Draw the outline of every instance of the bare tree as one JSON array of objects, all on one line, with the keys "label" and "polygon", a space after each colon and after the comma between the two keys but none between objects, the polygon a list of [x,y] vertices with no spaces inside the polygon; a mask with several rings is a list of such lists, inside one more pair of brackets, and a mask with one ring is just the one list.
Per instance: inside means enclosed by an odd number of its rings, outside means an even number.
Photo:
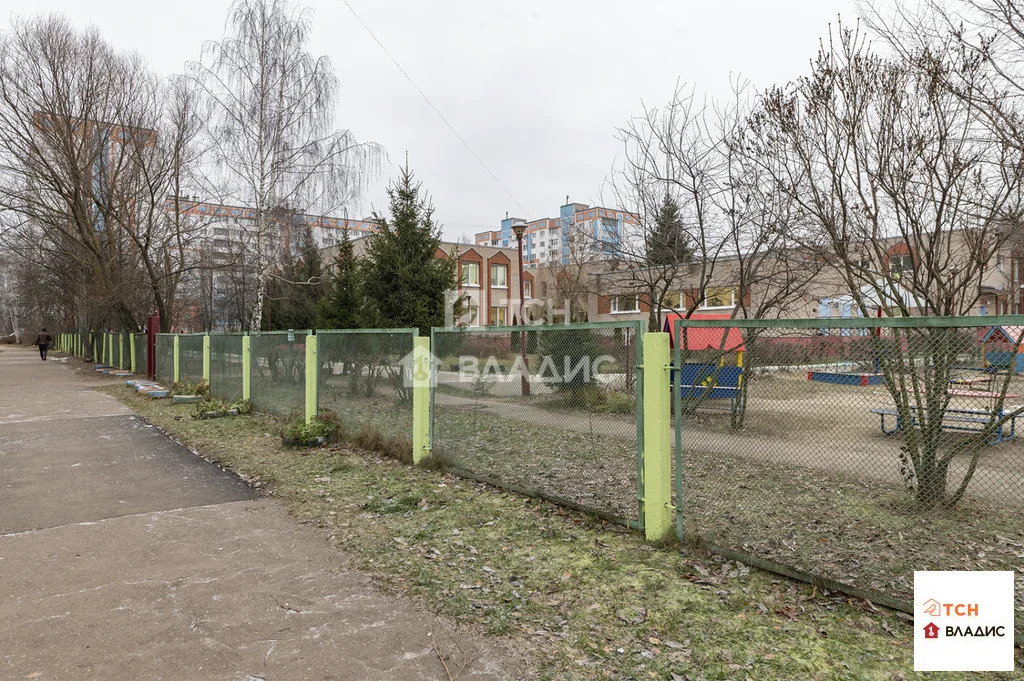
[{"label": "bare tree", "polygon": [[[991,92],[992,82],[985,62],[948,40],[891,60],[872,53],[861,33],[840,27],[837,36],[822,47],[811,72],[788,87],[766,91],[752,121],[750,143],[759,159],[776,159],[763,167],[809,218],[796,236],[836,270],[861,311],[880,306],[887,315],[968,315],[979,296],[982,273],[991,256],[1021,229],[1021,180],[1024,164],[1021,150],[993,131],[990,118],[979,114],[976,104]],[[941,451],[942,422],[949,404],[948,380],[960,348],[954,330],[939,328],[895,330],[892,337],[870,336],[889,390],[905,425],[901,460],[920,509],[955,505],[967,489],[986,439],[1002,424],[1003,389],[985,432],[966,450]],[[968,454],[968,465],[950,493],[947,488],[951,462],[958,453]],[[969,90],[980,94],[977,100],[961,96]]]},{"label": "bare tree", "polygon": [[309,12],[295,8],[286,0],[238,0],[231,8],[227,20],[229,36],[205,46],[202,62],[190,64],[190,74],[203,92],[209,107],[208,132],[219,167],[237,200],[256,211],[252,229],[255,293],[250,328],[261,328],[266,287],[280,249],[290,247],[288,236],[271,218],[276,210],[326,213],[356,198],[377,168],[384,154],[376,144],[358,143],[349,131],[333,129],[338,84],[326,57],[315,58],[307,51],[311,25]]}]

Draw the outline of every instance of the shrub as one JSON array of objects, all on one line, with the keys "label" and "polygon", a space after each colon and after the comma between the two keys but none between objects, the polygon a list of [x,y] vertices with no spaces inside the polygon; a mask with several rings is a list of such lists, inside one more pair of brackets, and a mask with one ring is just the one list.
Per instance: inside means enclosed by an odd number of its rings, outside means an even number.
[{"label": "shrub", "polygon": [[281,430],[281,438],[288,440],[294,440],[305,442],[319,438],[325,438],[328,443],[338,439],[341,429],[340,424],[333,412],[326,410],[312,419],[310,423],[306,423],[304,417],[296,417],[289,421]]},{"label": "shrub", "polygon": [[617,414],[634,414],[636,409],[635,397],[631,394],[617,391],[611,391],[606,394],[605,402],[601,409],[602,412]]},{"label": "shrub", "polygon": [[204,378],[196,384],[185,382],[175,382],[172,386],[170,391],[172,395],[198,395],[203,397],[208,400],[210,399],[210,385]]}]

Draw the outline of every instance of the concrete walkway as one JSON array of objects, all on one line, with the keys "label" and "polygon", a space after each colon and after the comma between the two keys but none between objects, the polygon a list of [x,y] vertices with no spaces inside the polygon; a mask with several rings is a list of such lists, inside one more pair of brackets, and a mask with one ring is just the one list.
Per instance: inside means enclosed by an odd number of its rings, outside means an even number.
[{"label": "concrete walkway", "polygon": [[449,680],[434,647],[447,654],[457,642],[461,648],[455,667],[468,663],[459,679],[522,679],[516,658],[493,641],[484,640],[418,608],[407,600],[377,593],[365,574],[346,568],[345,558],[317,531],[294,522],[277,500],[257,498],[243,482],[205,462],[136,417],[115,399],[90,389],[109,380],[71,369],[54,354],[44,364],[34,350],[0,345],[0,679],[318,680]]}]

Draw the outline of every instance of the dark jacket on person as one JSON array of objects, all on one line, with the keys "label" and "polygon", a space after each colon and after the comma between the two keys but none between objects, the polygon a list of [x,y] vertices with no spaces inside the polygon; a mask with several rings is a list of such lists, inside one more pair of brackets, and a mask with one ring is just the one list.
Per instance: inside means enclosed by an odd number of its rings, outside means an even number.
[{"label": "dark jacket on person", "polygon": [[52,341],[52,337],[46,332],[41,332],[37,335],[34,345],[49,345]]}]

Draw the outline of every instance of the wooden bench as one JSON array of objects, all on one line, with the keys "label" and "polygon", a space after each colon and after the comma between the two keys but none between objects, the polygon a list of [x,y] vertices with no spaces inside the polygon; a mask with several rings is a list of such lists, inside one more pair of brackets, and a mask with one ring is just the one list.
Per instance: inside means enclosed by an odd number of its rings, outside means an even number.
[{"label": "wooden bench", "polygon": [[[997,421],[1005,417],[1010,412],[1003,410],[997,413],[987,410],[955,409],[946,409],[943,418],[942,429],[969,432],[984,432],[992,421],[995,413]],[[894,434],[903,430],[902,418],[897,410],[892,408],[877,408],[869,411],[880,416],[880,424],[882,432],[887,435]],[[1009,434],[1005,430],[1005,424],[1001,425],[994,437],[985,443],[991,445],[1015,438],[1015,424],[1016,414],[1009,419]],[[920,427],[920,421],[917,408],[911,405],[910,410],[913,422],[912,427]],[[894,416],[896,420],[895,428],[887,429],[885,425],[887,416]]]},{"label": "wooden bench", "polygon": [[672,384],[678,392],[679,400],[701,401],[707,399],[730,399],[730,411],[735,414],[736,400],[740,391],[740,383],[743,371],[741,367],[727,367],[710,364],[684,364],[681,370],[672,369],[671,374]]}]

